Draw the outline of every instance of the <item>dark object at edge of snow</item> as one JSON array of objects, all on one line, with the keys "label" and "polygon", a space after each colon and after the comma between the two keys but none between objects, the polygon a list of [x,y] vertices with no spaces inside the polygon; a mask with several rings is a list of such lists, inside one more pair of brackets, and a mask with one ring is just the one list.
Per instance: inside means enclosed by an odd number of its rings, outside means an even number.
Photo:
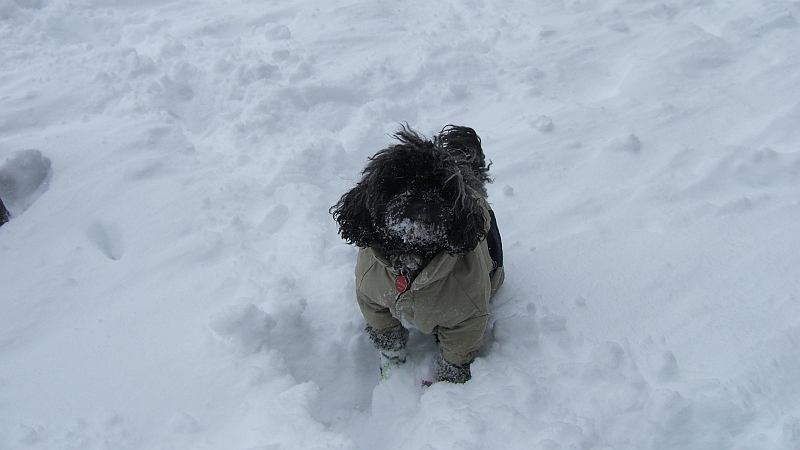
[{"label": "dark object at edge of snow", "polygon": [[38,150],[30,149],[15,152],[0,165],[0,194],[9,218],[19,216],[39,198],[42,194],[48,190],[52,172],[50,160]]},{"label": "dark object at edge of snow", "polygon": [[7,222],[8,222],[9,218],[9,214],[2,201],[2,199],[0,199],[0,226],[1,226]]}]

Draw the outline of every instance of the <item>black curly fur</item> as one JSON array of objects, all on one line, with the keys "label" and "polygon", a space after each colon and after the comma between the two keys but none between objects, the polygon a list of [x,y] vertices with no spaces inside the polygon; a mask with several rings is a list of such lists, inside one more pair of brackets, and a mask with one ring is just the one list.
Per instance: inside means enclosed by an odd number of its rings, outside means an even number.
[{"label": "black curly fur", "polygon": [[[480,139],[472,128],[449,125],[430,141],[407,126],[403,126],[393,137],[400,142],[380,151],[370,158],[362,174],[361,180],[330,209],[338,224],[340,234],[345,241],[360,247],[377,246],[387,258],[399,255],[418,253],[426,259],[443,250],[454,256],[462,256],[474,249],[485,236],[486,225],[480,200],[486,197],[485,183],[491,182]],[[399,202],[398,197],[404,195],[430,205],[433,217],[429,219],[433,226],[443,230],[441,239],[431,242],[410,242],[386,228],[391,206]],[[400,214],[392,210],[391,214]]]}]

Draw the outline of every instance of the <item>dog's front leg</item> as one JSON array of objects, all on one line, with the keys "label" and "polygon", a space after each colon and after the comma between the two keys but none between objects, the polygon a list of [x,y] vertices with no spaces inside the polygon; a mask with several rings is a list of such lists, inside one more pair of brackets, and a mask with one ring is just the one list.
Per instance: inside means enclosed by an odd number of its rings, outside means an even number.
[{"label": "dog's front leg", "polygon": [[482,343],[485,330],[489,315],[473,317],[462,322],[453,327],[448,328],[442,327],[437,327],[437,336],[442,346],[442,352],[434,362],[434,368],[438,381],[448,381],[458,383],[462,383],[471,379],[470,365]]},{"label": "dog's front leg", "polygon": [[365,330],[366,331],[374,347],[379,351],[381,364],[380,369],[381,379],[385,379],[389,377],[389,373],[393,367],[405,363],[407,354],[406,345],[408,341],[409,331],[400,324],[400,327],[384,331],[379,333],[368,324]]}]

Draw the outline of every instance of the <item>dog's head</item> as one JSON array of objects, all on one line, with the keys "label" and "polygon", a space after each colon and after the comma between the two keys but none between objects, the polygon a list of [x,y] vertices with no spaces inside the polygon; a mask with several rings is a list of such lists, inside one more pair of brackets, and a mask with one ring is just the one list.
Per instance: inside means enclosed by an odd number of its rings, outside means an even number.
[{"label": "dog's head", "polygon": [[443,250],[459,257],[475,248],[485,236],[486,225],[481,202],[486,195],[484,184],[490,180],[479,138],[470,127],[447,126],[431,141],[405,126],[394,136],[400,143],[380,151],[370,159],[357,185],[345,194],[332,209],[332,213],[339,226],[340,235],[349,243],[362,247],[377,245],[386,256],[418,252],[422,254],[432,255]]}]

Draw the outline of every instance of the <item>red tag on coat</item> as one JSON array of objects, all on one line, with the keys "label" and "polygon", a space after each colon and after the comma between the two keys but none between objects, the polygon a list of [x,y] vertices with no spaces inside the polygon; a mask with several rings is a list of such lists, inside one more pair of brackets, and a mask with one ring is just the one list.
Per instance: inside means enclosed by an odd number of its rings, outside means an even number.
[{"label": "red tag on coat", "polygon": [[395,283],[395,287],[398,292],[402,293],[406,291],[408,286],[408,280],[405,276],[401,275],[396,277]]}]

